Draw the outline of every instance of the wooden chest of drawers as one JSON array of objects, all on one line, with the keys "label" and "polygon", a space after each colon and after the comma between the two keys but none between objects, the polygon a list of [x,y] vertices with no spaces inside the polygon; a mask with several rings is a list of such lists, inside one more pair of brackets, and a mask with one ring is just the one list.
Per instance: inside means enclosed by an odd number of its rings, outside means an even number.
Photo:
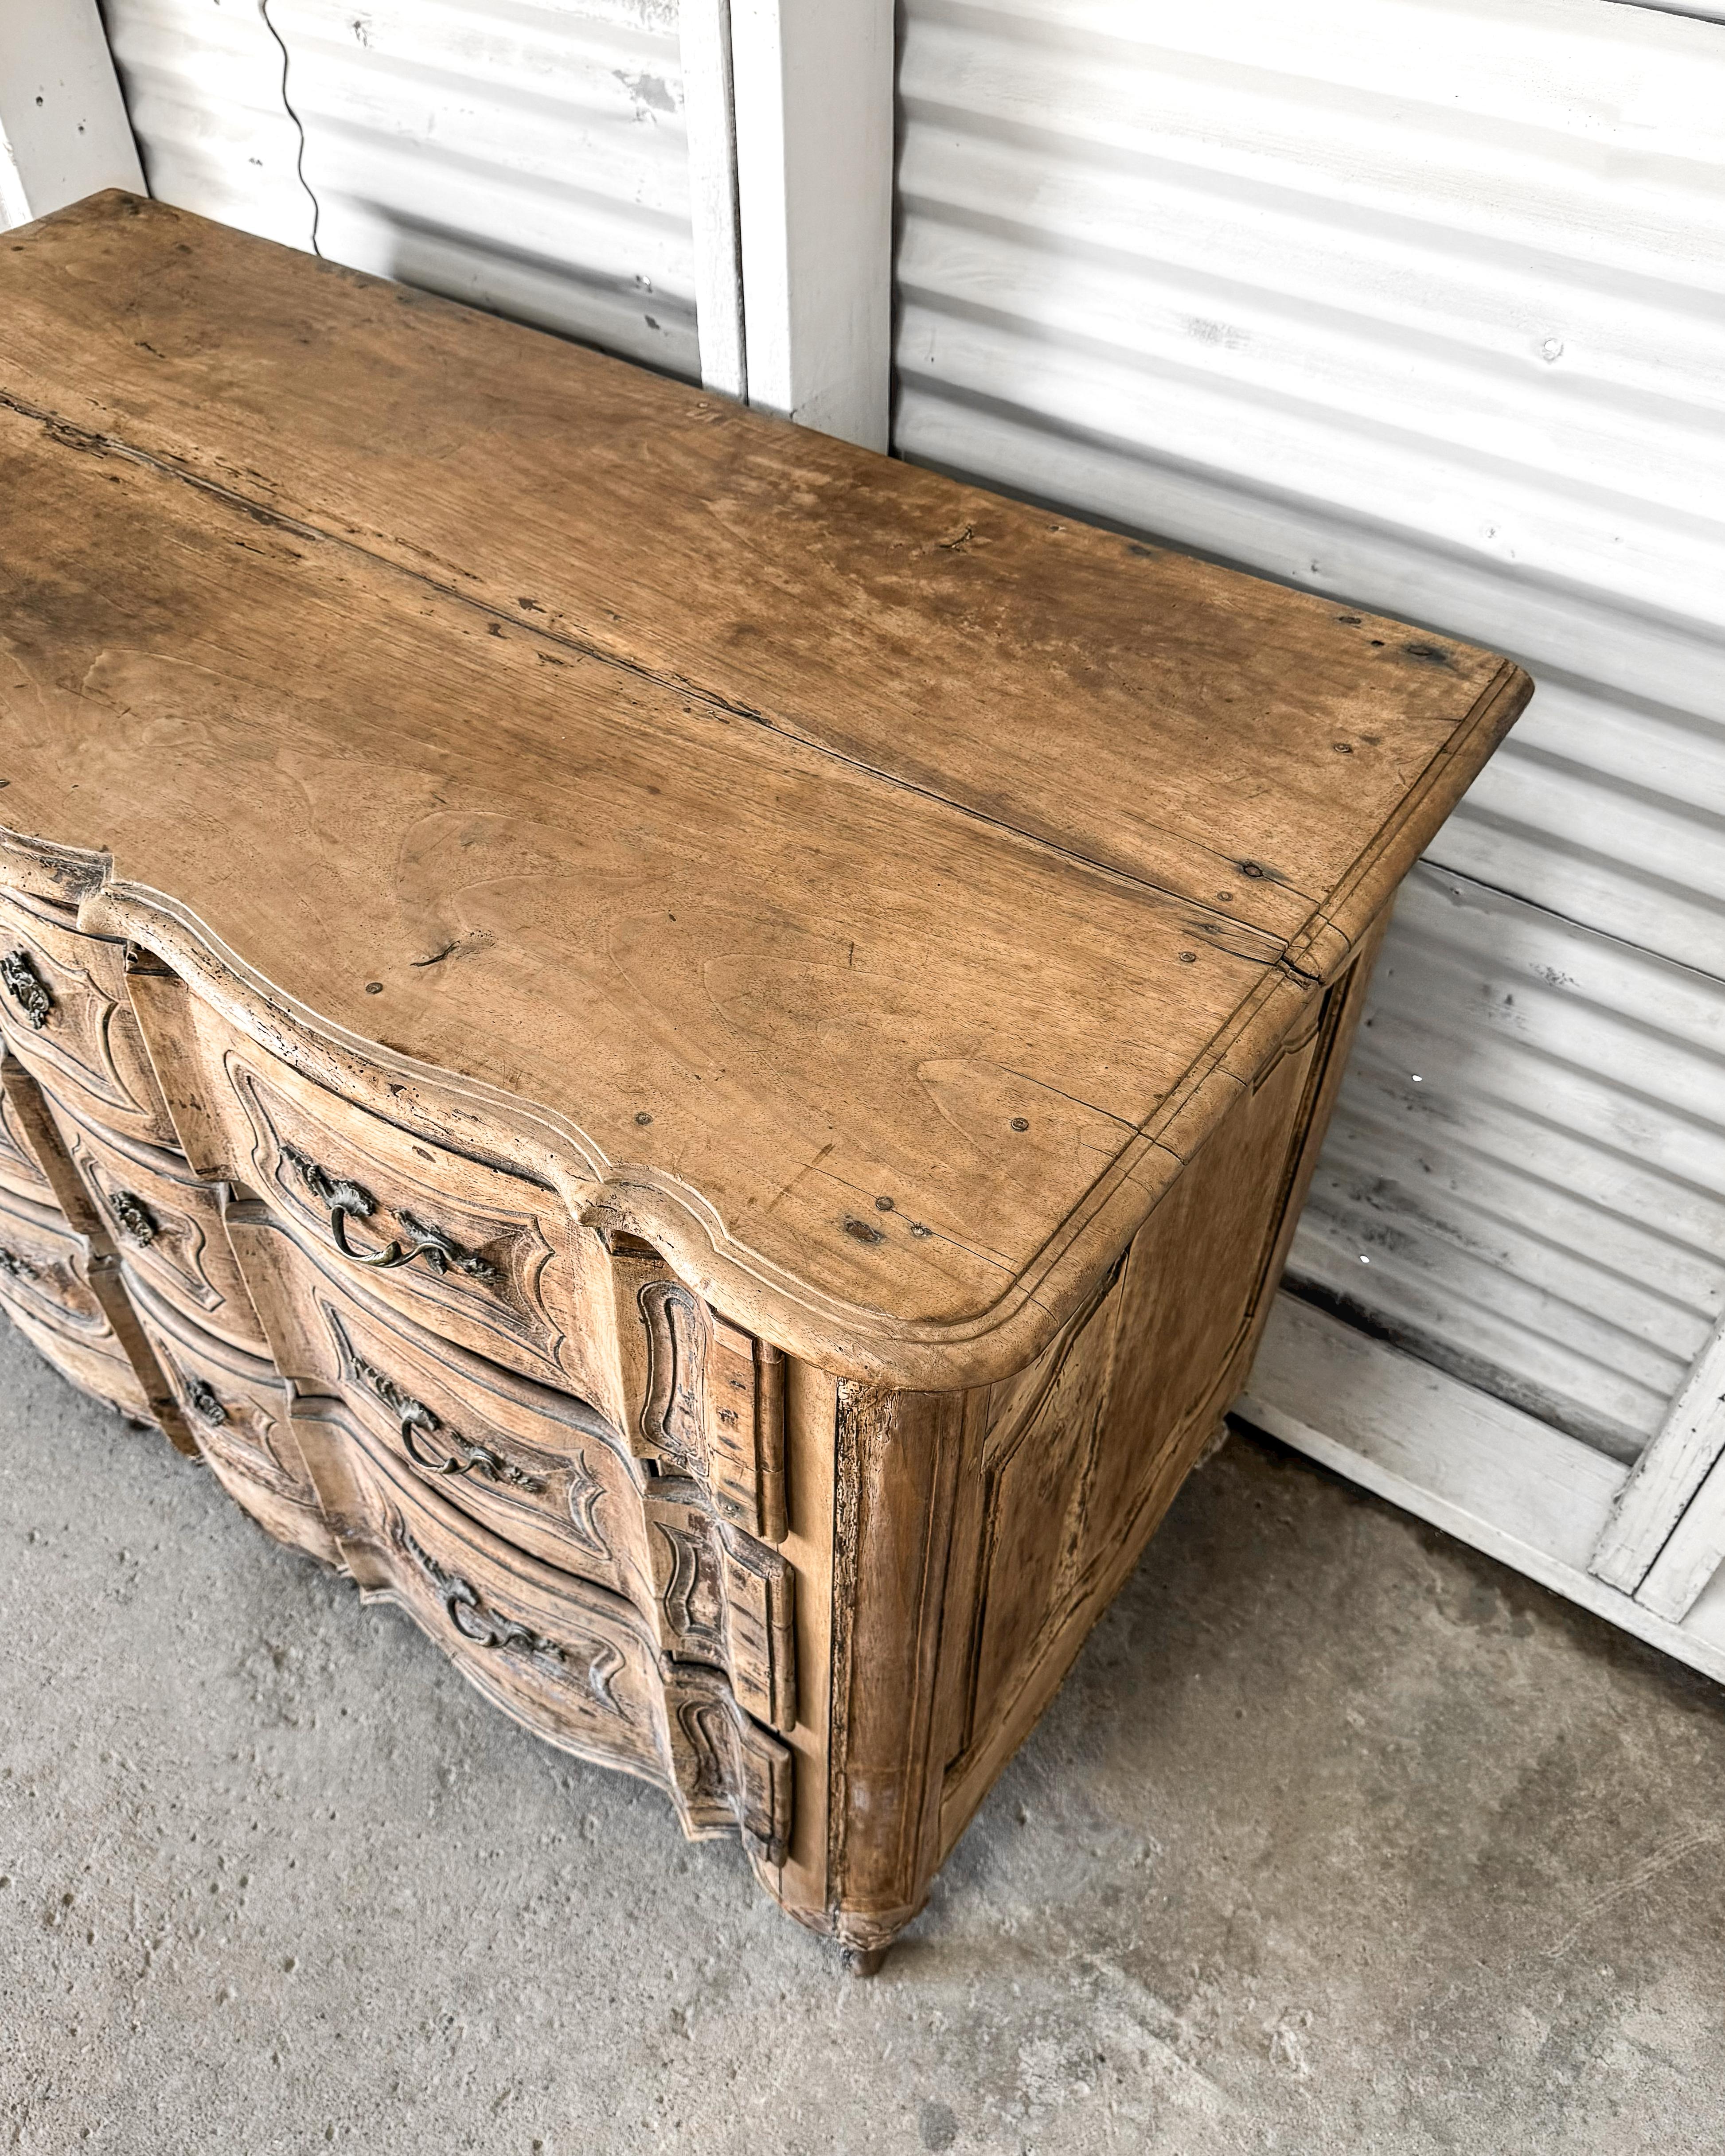
[{"label": "wooden chest of drawers", "polygon": [[1242,1382],[1344,1058],[1377,932],[1397,883],[1527,698],[1526,678],[1496,657],[986,495],[536,336],[117,194],[9,234],[0,259],[0,1302],[65,1374],[198,1455],[265,1528],[399,1603],[490,1699],[549,1741],[660,1785],[691,1835],[738,1835],[767,1890],[866,1969],[921,1905],[937,1865],[1051,1694]]}]

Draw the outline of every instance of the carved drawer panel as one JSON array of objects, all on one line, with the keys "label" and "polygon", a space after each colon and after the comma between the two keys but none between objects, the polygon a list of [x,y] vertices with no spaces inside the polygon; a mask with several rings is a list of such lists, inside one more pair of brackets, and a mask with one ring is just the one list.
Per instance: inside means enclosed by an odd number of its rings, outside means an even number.
[{"label": "carved drawer panel", "polygon": [[522,1176],[405,1130],[312,1081],[250,1040],[208,1006],[152,978],[136,983],[153,1033],[166,1026],[161,1045],[193,1165],[261,1196],[342,1271],[364,1281],[375,1296],[444,1336],[531,1377],[603,1399],[613,1391],[608,1312],[600,1327],[588,1305],[591,1271],[606,1260],[597,1238],[575,1224],[554,1192]]},{"label": "carved drawer panel", "polygon": [[357,1419],[413,1474],[507,1539],[546,1560],[639,1600],[648,1592],[651,1572],[641,1517],[640,1471],[619,1434],[588,1404],[566,1391],[555,1391],[441,1339],[338,1274],[339,1259],[311,1250],[264,1204],[230,1205],[228,1230],[257,1296],[280,1368],[303,1391],[340,1394]]},{"label": "carved drawer panel", "polygon": [[786,1746],[751,1722],[716,1672],[661,1658],[650,1628],[630,1601],[548,1566],[503,1542],[417,1480],[397,1455],[361,1429],[305,1403],[295,1414],[303,1444],[329,1507],[345,1558],[363,1589],[400,1603],[485,1695],[539,1736],[593,1762],[624,1768],[669,1790],[686,1833],[699,1839],[736,1830],[758,1862],[782,1861],[790,1823],[791,1756]]},{"label": "carved drawer panel", "polygon": [[[137,1419],[158,1419],[160,1382],[150,1383],[151,1361],[131,1322],[114,1260],[93,1257],[88,1239],[70,1229],[59,1211],[8,1195],[0,1199],[0,1302],[39,1350],[81,1388]],[[130,1326],[135,1353],[128,1353],[125,1333]]]},{"label": "carved drawer panel", "polygon": [[62,1105],[55,1104],[53,1116],[62,1143],[91,1200],[95,1219],[125,1259],[128,1270],[141,1276],[162,1296],[206,1329],[255,1354],[265,1353],[265,1339],[230,1249],[222,1220],[221,1189],[196,1175],[180,1152],[93,1130]]},{"label": "carved drawer panel", "polygon": [[754,1717],[788,1733],[797,1726],[797,1700],[793,1626],[793,1573],[778,1552],[714,1516],[701,1486],[685,1477],[654,1477],[648,1482],[643,1502],[650,1536],[654,1610],[662,1645],[678,1659],[707,1662],[727,1672],[738,1700]]},{"label": "carved drawer panel", "polygon": [[127,1265],[123,1276],[140,1323],[202,1455],[228,1494],[270,1533],[330,1563],[337,1554],[290,1422],[290,1390],[273,1364],[208,1332]]},{"label": "carved drawer panel", "polygon": [[110,1330],[103,1337],[74,1332],[58,1324],[46,1322],[7,1296],[0,1293],[0,1304],[21,1332],[50,1363],[79,1389],[139,1423],[160,1419],[143,1386]]},{"label": "carved drawer panel", "polygon": [[177,1137],[126,993],[123,942],[80,932],[71,909],[6,891],[0,893],[0,1028],[14,1053],[48,1092],[105,1127],[157,1145],[173,1146]]},{"label": "carved drawer panel", "polygon": [[33,1083],[14,1058],[0,1055],[0,1188],[44,1205],[55,1203],[54,1190],[39,1162],[34,1137],[21,1096]]},{"label": "carved drawer panel", "polygon": [[548,1389],[447,1342],[371,1298],[301,1241],[266,1205],[251,1203],[228,1207],[228,1229],[256,1295],[280,1368],[304,1391],[338,1394],[357,1420],[414,1476],[516,1546],[632,1599],[667,1655],[726,1671],[739,1700],[757,1717],[782,1729],[795,1726],[791,1570],[778,1553],[716,1517],[703,1486],[688,1477],[653,1476],[598,1410],[570,1393]]},{"label": "carved drawer panel", "polygon": [[612,1260],[626,1396],[635,1406],[629,1434],[635,1449],[671,1473],[691,1476],[707,1489],[715,1509],[727,1522],[771,1543],[783,1539],[786,1502],[783,1458],[783,1358],[775,1348],[726,1322],[644,1246],[614,1249]]}]

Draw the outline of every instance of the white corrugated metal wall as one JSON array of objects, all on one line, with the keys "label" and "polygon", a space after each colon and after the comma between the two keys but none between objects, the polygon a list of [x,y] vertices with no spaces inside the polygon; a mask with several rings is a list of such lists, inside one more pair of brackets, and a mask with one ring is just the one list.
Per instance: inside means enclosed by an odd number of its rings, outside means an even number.
[{"label": "white corrugated metal wall", "polygon": [[908,0],[902,45],[896,444],[902,453],[1235,560],[1292,583],[1497,646],[1528,664],[1540,692],[1405,892],[1290,1270],[1296,1288],[1621,1460],[1654,1435],[1725,1301],[1725,33],[1712,25],[1589,0],[1333,0],[1316,9],[1229,0],[1194,9],[1156,0]]},{"label": "white corrugated metal wall", "polygon": [[103,14],[151,193],[172,203],[300,247],[316,249],[342,264],[405,280],[691,377],[699,374],[693,254],[675,0],[103,0]]}]

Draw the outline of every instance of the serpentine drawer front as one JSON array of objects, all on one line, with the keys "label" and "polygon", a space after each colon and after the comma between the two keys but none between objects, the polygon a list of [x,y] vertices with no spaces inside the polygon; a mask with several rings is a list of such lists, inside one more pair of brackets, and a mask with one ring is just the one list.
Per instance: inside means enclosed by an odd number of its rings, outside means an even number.
[{"label": "serpentine drawer front", "polygon": [[25,1335],[75,1383],[141,1419],[151,1414],[147,1381],[141,1377],[112,1320],[117,1289],[112,1263],[92,1252],[90,1239],[74,1231],[52,1206],[34,1205],[8,1194],[0,1195],[0,1301]]},{"label": "serpentine drawer front", "polygon": [[190,1157],[206,1173],[253,1189],[341,1268],[398,1309],[480,1353],[547,1383],[590,1387],[601,1380],[589,1309],[592,1236],[583,1238],[555,1189],[393,1123],[277,1060],[178,986],[146,977],[133,983],[140,1012],[162,1046],[159,1056]]},{"label": "serpentine drawer front", "polygon": [[292,1389],[274,1363],[207,1331],[139,1274],[125,1266],[121,1271],[142,1331],[203,1459],[229,1494],[272,1534],[328,1563],[336,1561],[336,1548],[291,1426]]},{"label": "serpentine drawer front", "polygon": [[20,1067],[10,1057],[0,1057],[0,1189],[39,1204],[54,1204],[55,1196],[49,1179],[41,1165],[36,1143],[21,1112],[17,1096],[20,1084],[29,1085]]},{"label": "serpentine drawer front", "polygon": [[0,1026],[13,1052],[49,1095],[117,1136],[172,1146],[176,1137],[129,1004],[124,981],[124,942],[80,932],[73,908],[15,892],[0,894]]},{"label": "serpentine drawer front", "polygon": [[437,1486],[449,1502],[531,1553],[633,1600],[673,1659],[707,1662],[727,1673],[739,1702],[766,1723],[788,1728],[794,1722],[794,1647],[791,1635],[791,1573],[778,1553],[716,1517],[709,1492],[692,1477],[658,1476],[589,1403],[495,1366],[387,1309],[259,1205],[230,1209],[228,1226],[265,1313],[276,1363],[302,1392],[340,1396],[353,1420],[419,1480]]},{"label": "serpentine drawer front", "polygon": [[789,1753],[742,1713],[725,1683],[708,1670],[662,1664],[650,1630],[630,1604],[602,1589],[556,1573],[490,1534],[422,1486],[356,1430],[343,1444],[338,1421],[306,1417],[300,1431],[321,1471],[343,1557],[363,1589],[399,1602],[485,1694],[531,1730],[581,1757],[629,1771],[667,1789],[691,1838],[737,1831],[757,1863],[770,1867],[783,1861],[790,1810]]},{"label": "serpentine drawer front", "polygon": [[924,1903],[935,1871],[1048,1701],[1243,1383],[1315,1160],[1394,891],[1530,693],[1518,670],[1489,654],[983,494],[525,331],[115,192],[8,234],[0,275],[0,1305],[63,1373],[201,1462],[265,1531],[400,1604],[488,1698],[552,1743],[654,1783],[691,1836],[735,1835],[767,1892],[865,1973]]},{"label": "serpentine drawer front", "polygon": [[95,1211],[131,1270],[201,1327],[254,1354],[265,1351],[264,1336],[228,1243],[223,1223],[220,1187],[197,1176],[181,1152],[95,1128],[57,1102],[50,1106],[56,1132]]}]

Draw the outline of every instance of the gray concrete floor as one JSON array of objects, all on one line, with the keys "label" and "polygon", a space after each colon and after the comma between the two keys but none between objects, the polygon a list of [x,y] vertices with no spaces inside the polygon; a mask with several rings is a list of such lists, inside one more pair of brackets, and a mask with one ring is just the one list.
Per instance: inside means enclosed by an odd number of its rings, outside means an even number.
[{"label": "gray concrete floor", "polygon": [[1691,2152],[1725,2147],[1724,1715],[1719,1691],[1543,1592],[1266,1444],[1240,1436],[1192,1483],[1057,1701],[963,1842],[927,1912],[877,1980],[859,1984],[761,1898],[732,1848],[685,1845],[656,1794],[544,1749],[490,1711],[397,1616],[269,1543],[161,1441],[85,1403],[0,1329],[0,2147],[280,2156],[336,2146],[382,2155],[573,2156],[573,2152]]}]

